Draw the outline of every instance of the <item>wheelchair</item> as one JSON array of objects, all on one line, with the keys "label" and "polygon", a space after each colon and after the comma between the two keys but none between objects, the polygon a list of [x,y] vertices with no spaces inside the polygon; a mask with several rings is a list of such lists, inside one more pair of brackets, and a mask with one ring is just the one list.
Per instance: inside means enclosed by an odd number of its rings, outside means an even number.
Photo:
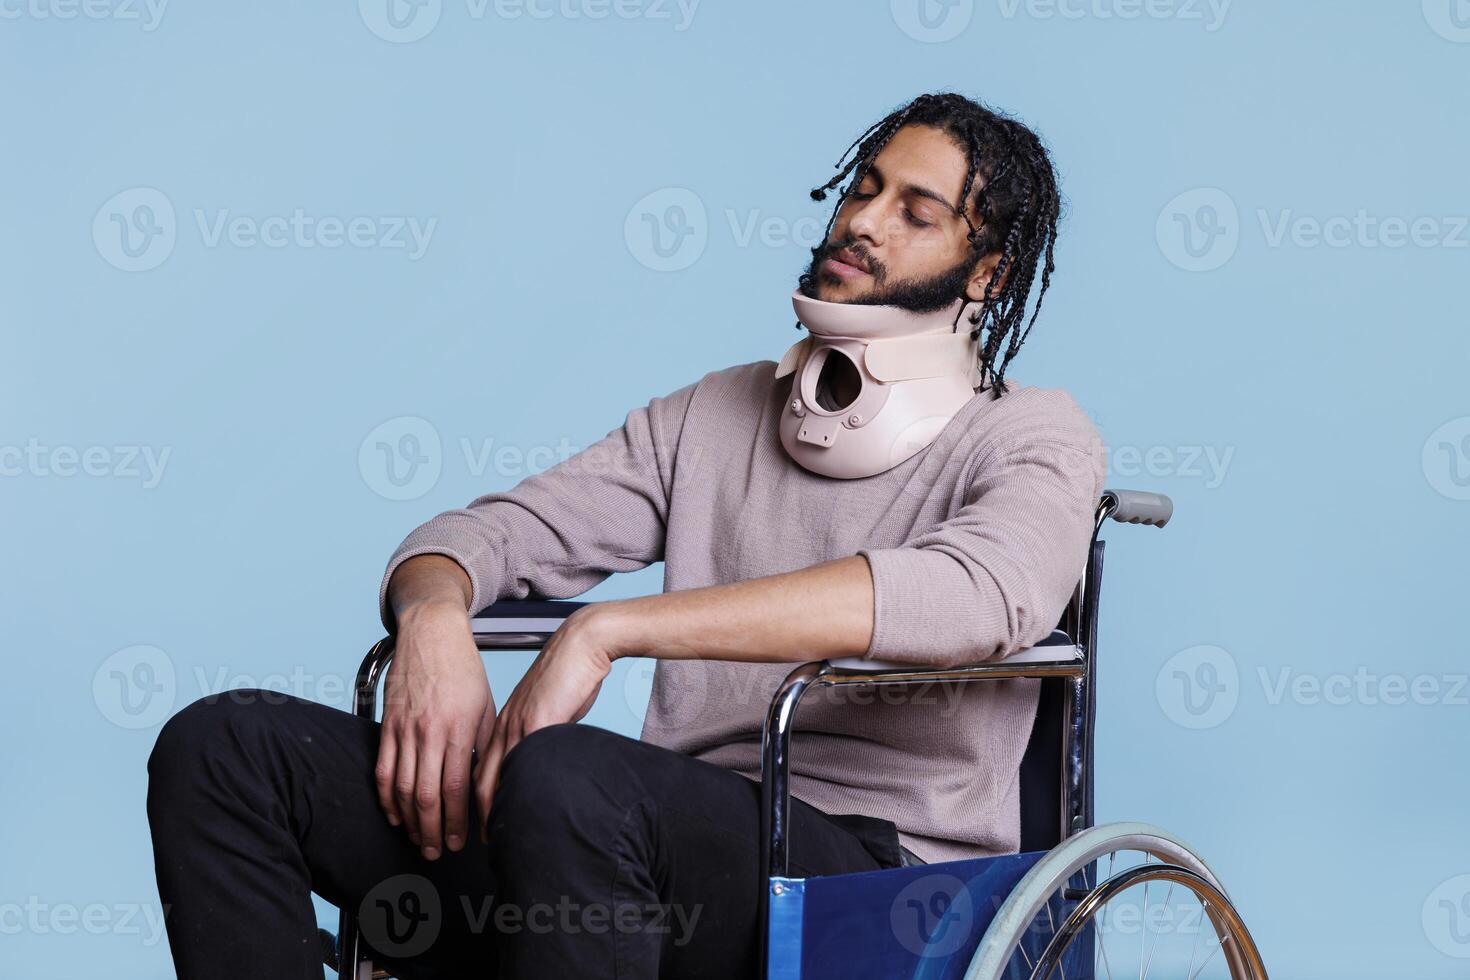
[{"label": "wheelchair", "polygon": [[[1100,500],[1085,570],[1056,629],[1036,647],[998,660],[952,668],[920,668],[853,657],[797,665],[775,692],[765,720],[762,742],[762,854],[751,887],[759,889],[761,975],[769,980],[858,980],[905,977],[921,980],[1085,980],[1117,976],[1266,980],[1266,971],[1254,940],[1219,879],[1193,848],[1163,829],[1137,822],[1093,823],[1093,763],[1098,611],[1105,544],[1098,536],[1107,520],[1163,528],[1173,515],[1170,498],[1142,491],[1106,490]],[[804,693],[816,687],[978,682],[1004,678],[1040,678],[1037,713],[1020,768],[1021,837],[1019,853],[804,879],[787,874],[793,721]],[[475,642],[480,650],[538,650],[582,601],[532,599],[497,602],[471,619]],[[338,938],[323,930],[324,962],[344,980],[387,977],[367,956],[353,909],[343,909]],[[378,686],[393,654],[392,636],[375,643],[361,665],[355,689],[355,713],[375,718]],[[1149,943],[1149,888],[1165,887],[1163,902],[1151,908],[1162,929]],[[1164,934],[1173,932],[1180,949],[1160,952]],[[1142,914],[1128,914],[1141,888]],[[1184,909],[1169,906],[1176,892]]]}]

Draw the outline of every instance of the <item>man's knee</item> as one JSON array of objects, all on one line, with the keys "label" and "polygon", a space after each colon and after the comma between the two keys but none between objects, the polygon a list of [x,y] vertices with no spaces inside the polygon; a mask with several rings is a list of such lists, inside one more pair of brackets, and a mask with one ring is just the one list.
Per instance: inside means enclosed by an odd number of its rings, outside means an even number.
[{"label": "man's knee", "polygon": [[522,739],[505,757],[491,812],[491,823],[505,829],[515,825],[555,823],[568,816],[590,819],[629,788],[628,749],[639,744],[624,736],[589,725],[566,723],[541,728]]},{"label": "man's knee", "polygon": [[275,692],[247,688],[230,690],[198,699],[172,716],[159,732],[147,764],[151,789],[161,782],[167,783],[192,775],[200,775],[206,767],[232,756],[237,756],[254,744],[276,723],[281,696]]}]

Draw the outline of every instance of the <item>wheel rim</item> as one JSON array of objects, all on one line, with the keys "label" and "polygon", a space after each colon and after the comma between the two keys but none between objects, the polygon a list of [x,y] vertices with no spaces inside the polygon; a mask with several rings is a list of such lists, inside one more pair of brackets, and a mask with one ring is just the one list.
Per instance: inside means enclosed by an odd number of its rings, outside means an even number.
[{"label": "wheel rim", "polygon": [[[1069,916],[1063,921],[1030,972],[1030,980],[1054,980],[1057,976],[1066,977],[1064,961],[1068,952],[1076,949],[1079,941],[1090,940],[1093,951],[1091,976],[1113,978],[1113,964],[1106,954],[1106,936],[1100,926],[1110,901],[1144,885],[1145,909],[1140,921],[1147,923],[1147,885],[1168,882],[1168,889],[1161,905],[1167,910],[1170,896],[1178,886],[1200,902],[1200,914],[1196,916],[1188,962],[1159,955],[1158,937],[1152,944],[1144,933],[1138,961],[1139,976],[1148,979],[1156,962],[1163,968],[1164,976],[1200,980],[1217,952],[1227,951],[1221,962],[1231,976],[1242,976],[1235,964],[1241,964],[1247,977],[1265,977],[1258,953],[1243,921],[1223,893],[1199,874],[1177,865],[1146,863],[1103,879],[1082,898]],[[1220,941],[1201,950],[1200,940],[1206,918]],[[1132,974],[1131,963],[1119,965],[1128,967],[1127,976]]]},{"label": "wheel rim", "polygon": [[[1211,980],[1219,975],[1239,980],[1265,980],[1266,975],[1253,941],[1216,876],[1189,846],[1157,827],[1136,823],[1119,823],[1095,827],[1069,838],[1038,861],[1002,904],[970,964],[964,980],[1076,980],[1080,977],[1160,977]],[[1142,896],[1143,912],[1135,927],[1116,928],[1117,907]],[[1151,898],[1163,893],[1162,905],[1168,925],[1150,938]],[[1198,912],[1171,910],[1170,899],[1177,895],[1183,904],[1194,901]],[[1190,941],[1188,963],[1172,941]],[[1190,924],[1177,929],[1171,924],[1177,919]],[[1063,941],[1062,933],[1070,928],[1074,933]]]}]

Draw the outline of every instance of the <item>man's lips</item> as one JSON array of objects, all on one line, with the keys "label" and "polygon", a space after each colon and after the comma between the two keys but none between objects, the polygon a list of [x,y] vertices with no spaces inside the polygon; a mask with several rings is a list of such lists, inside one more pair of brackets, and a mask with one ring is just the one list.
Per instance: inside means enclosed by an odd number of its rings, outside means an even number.
[{"label": "man's lips", "polygon": [[871,274],[864,267],[862,259],[846,249],[834,253],[826,259],[825,264],[829,270],[844,278],[854,278]]}]

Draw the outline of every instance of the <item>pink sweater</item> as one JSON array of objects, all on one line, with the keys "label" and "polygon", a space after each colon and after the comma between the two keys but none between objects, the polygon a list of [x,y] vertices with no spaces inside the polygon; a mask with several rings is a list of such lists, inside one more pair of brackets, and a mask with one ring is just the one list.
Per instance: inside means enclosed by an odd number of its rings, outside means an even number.
[{"label": "pink sweater", "polygon": [[[868,658],[946,666],[1006,656],[1035,644],[1055,626],[1083,568],[1106,462],[1098,432],[1066,391],[1017,386],[998,402],[985,392],[969,401],[932,445],[890,471],[853,481],[819,476],[795,465],[780,445],[777,423],[793,377],[774,379],[775,362],[767,360],[720,369],[628,413],[625,423],[589,447],[503,492],[488,493],[413,530],[391,558],[380,589],[380,614],[391,625],[385,589],[395,567],[423,552],[448,555],[464,567],[474,585],[473,609],[507,598],[578,596],[610,575],[665,561],[664,592],[787,572],[855,553],[867,557],[875,583],[875,623]],[[1019,767],[1036,709],[1037,679],[872,690],[822,688],[808,693],[797,714],[791,785],[796,796],[829,813],[859,813],[892,820],[909,850],[931,862],[1019,850]],[[759,780],[761,723],[773,692],[794,665],[716,661],[658,661],[641,738]]]}]

